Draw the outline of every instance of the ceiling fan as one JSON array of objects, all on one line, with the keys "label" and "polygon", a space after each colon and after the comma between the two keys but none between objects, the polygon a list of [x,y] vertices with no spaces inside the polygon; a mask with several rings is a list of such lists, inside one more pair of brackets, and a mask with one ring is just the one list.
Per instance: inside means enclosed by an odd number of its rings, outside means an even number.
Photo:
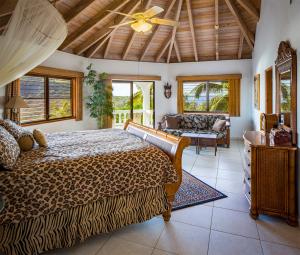
[{"label": "ceiling fan", "polygon": [[140,12],[132,14],[128,14],[120,12],[107,10],[109,11],[109,12],[125,16],[131,19],[133,19],[132,20],[113,26],[109,27],[111,28],[115,28],[127,25],[130,25],[132,29],[136,31],[137,32],[141,32],[145,33],[151,30],[154,24],[170,26],[178,26],[178,22],[173,20],[156,18],[154,16],[158,15],[164,11],[164,9],[158,6],[154,6],[149,9],[143,12]]}]

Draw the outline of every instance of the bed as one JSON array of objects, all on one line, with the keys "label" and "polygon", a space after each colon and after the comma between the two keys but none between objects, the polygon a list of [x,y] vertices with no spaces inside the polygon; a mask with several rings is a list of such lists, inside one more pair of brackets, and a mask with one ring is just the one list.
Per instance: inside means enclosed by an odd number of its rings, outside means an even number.
[{"label": "bed", "polygon": [[13,170],[9,172],[0,172],[0,192],[3,196],[5,201],[5,208],[0,214],[0,251],[6,254],[26,255],[37,254],[57,248],[71,247],[78,241],[82,241],[91,236],[112,231],[127,225],[142,222],[160,214],[168,221],[171,216],[171,204],[180,185],[182,176],[181,160],[183,149],[191,142],[186,138],[180,138],[127,121],[124,130],[109,129],[105,130],[47,134],[49,144],[48,148],[38,148],[22,154]]}]

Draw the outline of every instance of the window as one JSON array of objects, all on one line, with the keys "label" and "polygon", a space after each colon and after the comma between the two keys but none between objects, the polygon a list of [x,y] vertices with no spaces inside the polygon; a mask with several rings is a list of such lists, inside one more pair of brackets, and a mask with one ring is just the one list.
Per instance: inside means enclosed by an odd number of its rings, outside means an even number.
[{"label": "window", "polygon": [[113,97],[112,97],[114,109],[113,110],[113,119],[112,128],[123,128],[126,120],[131,119],[135,122],[146,126],[153,127],[155,122],[154,105],[154,93],[155,87],[153,81],[114,81],[113,79],[112,83],[113,93]]},{"label": "window", "polygon": [[72,95],[72,90],[73,88],[71,79],[50,77],[48,76],[37,76],[27,75],[20,78],[20,93],[29,106],[29,108],[21,109],[21,124],[28,123],[39,121],[43,121],[59,119],[66,118],[73,118]]},{"label": "window", "polygon": [[183,113],[196,112],[227,113],[231,116],[240,116],[241,82],[242,74],[223,74],[221,75],[210,75],[188,76],[177,76],[176,79],[178,83],[177,90],[177,112],[181,114]]},{"label": "window", "polygon": [[84,73],[75,71],[53,68],[40,66],[35,68],[27,74],[19,79],[7,85],[6,90],[7,102],[14,96],[22,96],[27,103],[29,107],[20,109],[20,114],[12,114],[14,113],[12,109],[5,109],[5,116],[15,121],[20,121],[23,126],[32,125],[69,119],[73,119],[77,121],[82,120],[83,111],[82,110],[82,84],[84,76]]},{"label": "window", "polygon": [[225,81],[201,81],[183,82],[184,111],[185,112],[213,112],[228,113],[229,109],[229,82],[224,80]]}]

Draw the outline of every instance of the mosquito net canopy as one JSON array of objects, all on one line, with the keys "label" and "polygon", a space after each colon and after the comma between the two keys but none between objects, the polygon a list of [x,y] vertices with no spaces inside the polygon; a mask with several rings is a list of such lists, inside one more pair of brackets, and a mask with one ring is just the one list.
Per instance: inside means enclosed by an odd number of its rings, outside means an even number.
[{"label": "mosquito net canopy", "polygon": [[19,0],[14,11],[7,27],[0,37],[0,87],[5,85],[14,80],[19,78],[43,62],[57,49],[67,36],[67,27],[65,21],[55,7],[46,0]]}]

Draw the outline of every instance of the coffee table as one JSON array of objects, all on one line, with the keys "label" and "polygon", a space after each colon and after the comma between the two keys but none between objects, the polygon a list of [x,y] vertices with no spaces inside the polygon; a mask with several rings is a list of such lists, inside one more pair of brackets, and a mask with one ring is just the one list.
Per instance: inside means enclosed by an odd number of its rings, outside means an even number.
[{"label": "coffee table", "polygon": [[217,135],[215,134],[206,134],[188,133],[184,133],[180,136],[187,137],[197,140],[196,141],[196,154],[200,154],[201,148],[204,147],[214,147],[215,149],[215,155],[216,157],[217,149]]}]

